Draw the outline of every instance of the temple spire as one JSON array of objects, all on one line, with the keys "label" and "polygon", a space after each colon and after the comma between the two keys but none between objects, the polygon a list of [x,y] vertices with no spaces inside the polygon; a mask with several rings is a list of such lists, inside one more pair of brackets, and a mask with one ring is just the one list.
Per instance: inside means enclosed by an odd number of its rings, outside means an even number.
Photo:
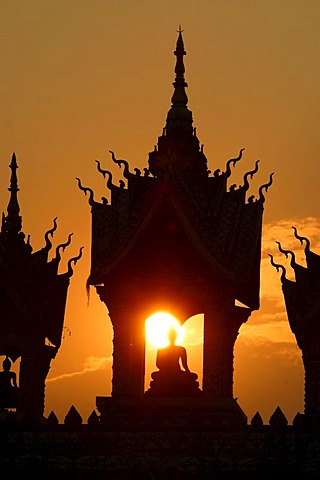
[{"label": "temple spire", "polygon": [[185,69],[183,60],[183,56],[187,54],[186,53],[184,46],[182,35],[182,30],[180,25],[178,32],[179,33],[176,46],[176,50],[173,52],[176,57],[175,75],[175,81],[173,85],[175,89],[172,98],[172,105],[186,106],[188,102],[188,98],[185,89],[188,86],[186,82],[184,77]]},{"label": "temple spire", "polygon": [[154,151],[149,153],[149,171],[155,177],[164,178],[174,175],[177,171],[179,176],[183,176],[193,181],[196,178],[208,176],[207,160],[199,143],[193,123],[192,113],[187,107],[188,99],[185,88],[188,86],[184,78],[185,71],[183,58],[186,53],[182,36],[182,29],[179,25],[178,36],[174,53],[176,58],[175,71],[174,91],[171,99],[172,103],[167,115],[165,128],[163,129],[162,134],[158,139],[158,144]]},{"label": "temple spire", "polygon": [[11,170],[10,186],[8,189],[10,193],[10,197],[9,202],[7,208],[7,215],[4,220],[5,231],[12,234],[16,234],[20,232],[22,227],[22,220],[20,214],[19,216],[20,210],[17,194],[19,190],[18,186],[17,175],[17,171],[18,167],[15,153],[13,153],[10,165],[9,166]]},{"label": "temple spire", "polygon": [[166,127],[166,133],[169,134],[181,132],[191,134],[192,136],[193,130],[192,123],[193,123],[191,110],[190,112],[187,107],[188,99],[185,88],[188,86],[184,78],[185,70],[183,58],[186,53],[182,36],[182,31],[181,26],[179,26],[178,37],[174,54],[176,56],[175,75],[175,81],[173,82],[174,90],[171,100],[172,104],[167,116]]},{"label": "temple spire", "polygon": [[18,205],[17,192],[19,191],[16,171],[17,171],[18,167],[15,153],[13,153],[10,166],[11,172],[10,187],[7,189],[11,192],[9,203],[7,209],[8,214],[19,214],[20,210],[19,203]]}]

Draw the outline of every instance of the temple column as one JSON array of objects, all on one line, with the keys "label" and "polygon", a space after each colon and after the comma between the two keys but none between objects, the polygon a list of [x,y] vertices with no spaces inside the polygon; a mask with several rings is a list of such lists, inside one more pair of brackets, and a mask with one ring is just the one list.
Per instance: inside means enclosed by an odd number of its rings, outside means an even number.
[{"label": "temple column", "polygon": [[144,378],[145,346],[144,321],[139,316],[132,302],[113,302],[113,306],[109,310],[114,331],[113,344],[113,362],[112,397],[139,397],[143,395],[144,391]]},{"label": "temple column", "polygon": [[35,374],[36,376],[36,393],[38,400],[38,404],[39,416],[43,415],[45,407],[45,395],[46,379],[48,375],[50,369],[50,365],[52,360],[56,355],[58,349],[55,347],[46,345],[42,345],[38,350],[36,359],[37,367]]},{"label": "temple column", "polygon": [[246,321],[251,312],[247,309],[236,307],[221,303],[211,303],[207,305],[204,315],[204,336],[203,359],[203,391],[206,397],[233,397],[233,374],[234,346],[241,324]]},{"label": "temple column", "polygon": [[229,361],[227,353],[226,320],[225,310],[221,304],[209,304],[206,309],[204,315],[204,334],[203,357],[203,391],[206,397],[220,397],[228,395],[227,377],[227,373]]},{"label": "temple column", "polygon": [[306,346],[302,347],[302,357],[304,365],[305,373],[305,412],[306,416],[312,419],[320,419],[320,344],[316,343]]},{"label": "temple column", "polygon": [[145,368],[145,318],[137,311],[136,318],[134,334],[134,342],[133,359],[132,366],[133,364],[132,379],[132,391],[133,395],[138,397],[143,396],[144,392]]},{"label": "temple column", "polygon": [[37,408],[35,404],[35,389],[34,380],[35,361],[34,356],[30,353],[21,356],[20,368],[19,377],[19,395],[17,411],[29,417],[34,417],[36,412]]},{"label": "temple column", "polygon": [[20,364],[19,383],[19,397],[17,410],[25,415],[29,418],[40,418],[43,416],[45,403],[45,381],[49,371],[51,361],[54,357],[57,351],[56,347],[42,346],[34,349],[34,351],[27,354],[22,355]]}]

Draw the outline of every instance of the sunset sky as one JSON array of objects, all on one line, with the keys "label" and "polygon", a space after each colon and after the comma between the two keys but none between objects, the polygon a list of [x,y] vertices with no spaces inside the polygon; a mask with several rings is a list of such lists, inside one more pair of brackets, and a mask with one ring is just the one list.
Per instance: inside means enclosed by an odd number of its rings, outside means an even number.
[{"label": "sunset sky", "polygon": [[[197,133],[211,169],[224,169],[226,161],[245,147],[244,155],[229,181],[241,185],[243,176],[259,158],[259,168],[248,194],[257,194],[257,188],[268,180],[270,172],[274,172],[274,183],[266,195],[261,272],[261,309],[253,314],[241,329],[235,348],[234,395],[250,420],[257,410],[266,423],[278,404],[290,422],[298,411],[303,412],[303,370],[301,356],[287,322],[279,275],[270,264],[268,253],[278,254],[275,241],[297,252],[297,261],[305,262],[299,242],[293,237],[292,225],[296,226],[299,234],[310,238],[312,251],[320,253],[319,163],[320,159],[320,4],[319,0],[143,0],[17,0],[0,2],[0,167],[0,210],[6,211],[8,200],[9,168],[12,152],[16,152],[18,164],[19,196],[24,232],[31,235],[31,243],[35,251],[44,245],[44,234],[52,225],[53,218],[58,216],[58,229],[54,236],[55,246],[74,232],[72,243],[63,256],[61,272],[65,269],[67,260],[84,245],[84,256],[77,264],[70,285],[65,321],[65,338],[48,375],[45,416],[53,409],[61,421],[73,403],[85,420],[95,407],[95,395],[111,395],[112,330],[107,311],[92,288],[88,302],[85,286],[90,267],[90,208],[75,179],[80,176],[83,185],[93,188],[97,199],[108,194],[103,179],[96,169],[96,158],[119,179],[119,169],[111,161],[109,149],[130,162],[131,168],[147,166],[148,152],[152,151],[163,128],[173,90],[176,32],[181,23],[187,55],[185,59],[187,91]],[[188,350],[190,368],[201,376],[202,316],[188,320],[184,344]],[[155,370],[155,349],[147,351],[148,373]],[[285,265],[285,259],[280,255],[275,258]]]}]

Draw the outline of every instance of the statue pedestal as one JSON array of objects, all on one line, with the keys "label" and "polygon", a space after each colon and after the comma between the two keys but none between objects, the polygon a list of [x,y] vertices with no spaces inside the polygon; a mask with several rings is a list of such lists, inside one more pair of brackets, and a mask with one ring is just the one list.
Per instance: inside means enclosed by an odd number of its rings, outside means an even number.
[{"label": "statue pedestal", "polygon": [[144,394],[145,397],[161,397],[172,398],[181,397],[185,398],[202,396],[203,392],[199,387],[196,374],[183,371],[177,373],[173,375],[164,375],[159,371],[152,374],[153,379],[150,383],[150,387]]},{"label": "statue pedestal", "polygon": [[235,399],[231,398],[179,397],[146,397],[140,398],[116,397],[107,397],[97,396],[96,405],[99,412],[102,427],[108,430],[155,431],[220,431],[242,429],[247,425],[247,418]]}]

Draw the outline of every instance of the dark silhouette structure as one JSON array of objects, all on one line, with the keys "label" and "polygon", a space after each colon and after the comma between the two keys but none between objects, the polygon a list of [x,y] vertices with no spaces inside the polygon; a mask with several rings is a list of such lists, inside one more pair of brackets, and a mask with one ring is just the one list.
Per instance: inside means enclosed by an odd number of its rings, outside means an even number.
[{"label": "dark silhouette structure", "polygon": [[320,304],[320,256],[310,250],[310,240],[305,237],[299,236],[295,227],[293,227],[295,236],[301,243],[305,242],[305,249],[306,267],[299,265],[296,261],[294,251],[283,249],[280,243],[278,242],[279,251],[287,257],[291,256],[290,266],[294,269],[295,281],[289,280],[286,276],[286,271],[285,267],[274,262],[273,258],[270,254],[272,266],[282,270],[281,281],[288,318],[291,330],[295,336],[298,345],[302,352],[302,356],[305,372],[305,417],[304,421],[309,424],[320,424],[320,326],[319,322]]},{"label": "dark silhouette structure", "polygon": [[[272,183],[272,176],[259,190],[259,198],[246,199],[250,179],[258,170],[258,160],[252,170],[246,173],[241,186],[228,189],[227,184],[233,166],[242,158],[243,148],[237,157],[228,161],[224,173],[217,169],[212,176],[207,167],[207,160],[193,125],[192,112],[188,109],[183,59],[185,53],[181,30],[179,32],[175,53],[176,59],[174,89],[165,127],[142,175],[140,170],[131,171],[127,160],[120,160],[111,152],[113,162],[123,169],[124,180],[117,186],[112,183],[112,176],[97,160],[98,171],[109,178],[106,185],[111,192],[110,205],[104,198],[101,203],[94,200],[94,192],[78,180],[80,189],[89,194],[89,203],[92,208],[92,242],[91,269],[88,284],[96,287],[97,292],[108,309],[114,331],[112,398],[142,398],[144,394],[145,352],[145,319],[158,310],[171,312],[182,323],[195,314],[204,313],[203,385],[203,397],[207,399],[227,399],[233,402],[233,350],[240,326],[247,321],[251,311],[259,308],[261,232],[264,193]],[[237,300],[245,306],[241,307],[234,304]]]},{"label": "dark silhouette structure", "polygon": [[[291,328],[302,351],[306,373],[305,390],[305,415],[298,412],[291,425],[278,405],[266,424],[258,411],[249,423],[233,396],[233,348],[240,326],[259,305],[260,244],[264,194],[273,179],[259,188],[259,198],[246,198],[250,179],[258,171],[258,161],[253,170],[246,173],[241,186],[226,186],[232,169],[242,156],[242,148],[238,157],[228,161],[224,173],[217,169],[211,176],[188,109],[183,59],[185,52],[180,30],[177,43],[174,91],[165,127],[142,175],[139,169],[130,172],[128,161],[112,158],[123,170],[124,179],[116,186],[112,181],[112,175],[97,162],[98,170],[107,180],[107,189],[111,191],[111,203],[103,196],[100,202],[95,201],[93,190],[77,182],[88,198],[92,211],[92,260],[88,286],[94,286],[109,311],[114,330],[112,398],[97,397],[98,416],[94,410],[85,423],[73,404],[62,422],[51,412],[44,423],[32,422],[22,425],[19,416],[20,411],[33,419],[43,413],[45,379],[51,362],[60,347],[66,297],[72,266],[80,256],[69,260],[68,272],[58,276],[57,270],[61,252],[71,241],[57,247],[55,259],[47,260],[55,226],[45,234],[46,246],[35,254],[22,232],[17,197],[16,158],[12,155],[9,211],[3,219],[0,237],[0,354],[6,356],[0,376],[0,470],[3,478],[126,479],[247,479],[292,478],[293,472],[308,480],[318,478],[320,466],[319,414],[320,370],[319,328],[318,324],[320,257],[310,251],[310,241],[294,232],[297,239],[306,243],[305,251],[307,268],[297,265],[293,252],[278,248],[286,255],[290,255],[297,281],[287,280],[284,266],[273,263],[282,273],[281,279]],[[168,310],[183,322],[196,313],[204,313],[204,341],[203,386],[199,388],[196,374],[189,371],[186,349],[175,344],[175,336],[171,331],[170,346],[159,350],[156,363],[159,370],[153,373],[150,388],[144,393],[145,319],[157,310]],[[20,382],[17,382],[9,366],[21,356]],[[16,405],[17,412],[8,411]]]},{"label": "dark silhouette structure", "polygon": [[[7,215],[3,214],[0,236],[0,308],[1,312],[0,337],[0,355],[7,356],[3,366],[4,371],[0,373],[0,408],[16,408],[17,412],[29,419],[41,419],[44,410],[45,380],[49,370],[51,361],[55,356],[60,346],[63,329],[65,307],[69,282],[73,272],[72,264],[80,258],[81,254],[69,260],[67,273],[57,274],[62,251],[71,243],[71,234],[67,242],[57,246],[54,259],[48,260],[48,255],[52,247],[51,238],[57,227],[56,218],[53,228],[45,233],[45,247],[33,253],[29,237],[25,240],[25,235],[22,231],[22,220],[18,201],[17,162],[14,153],[11,162],[10,198],[7,209]],[[15,382],[10,385],[15,376],[10,371],[11,361],[15,362],[20,357],[19,391]]]}]

